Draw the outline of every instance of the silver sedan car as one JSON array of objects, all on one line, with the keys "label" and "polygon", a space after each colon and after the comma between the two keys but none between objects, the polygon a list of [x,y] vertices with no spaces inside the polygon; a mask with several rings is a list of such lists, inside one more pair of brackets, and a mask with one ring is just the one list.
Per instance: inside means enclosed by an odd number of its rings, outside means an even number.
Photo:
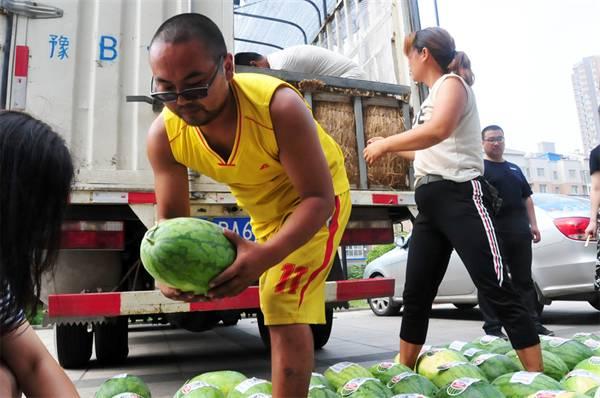
[{"label": "silver sedan car", "polygon": [[[589,222],[590,201],[587,199],[556,194],[535,194],[533,198],[538,224],[541,234],[541,241],[533,245],[533,256],[532,273],[539,300],[538,312],[541,313],[544,305],[548,305],[554,300],[570,300],[587,301],[595,308],[600,310],[600,294],[594,290],[593,284],[596,255],[596,242],[592,242],[586,247],[584,232]],[[364,278],[386,277],[395,279],[395,297],[370,299],[369,303],[372,310],[377,316],[387,316],[396,314],[401,309],[407,258],[410,236],[406,239],[398,239],[395,248],[376,259],[365,267]],[[477,291],[458,254],[453,252],[444,278],[433,303],[451,303],[459,309],[471,308],[477,305]]]}]

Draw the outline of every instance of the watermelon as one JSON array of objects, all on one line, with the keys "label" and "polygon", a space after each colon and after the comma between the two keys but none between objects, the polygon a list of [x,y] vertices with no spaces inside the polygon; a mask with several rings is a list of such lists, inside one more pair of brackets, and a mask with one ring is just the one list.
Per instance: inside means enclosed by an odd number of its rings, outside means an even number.
[{"label": "watermelon", "polygon": [[407,394],[400,394],[392,396],[391,398],[430,398],[426,396],[421,394],[413,393],[409,393]]},{"label": "watermelon", "polygon": [[488,351],[492,353],[504,354],[513,349],[509,342],[499,337],[490,335],[486,335],[482,337],[474,340],[472,344],[478,348]]},{"label": "watermelon", "polygon": [[391,398],[393,394],[390,389],[377,379],[372,377],[359,377],[361,378],[356,378],[349,381],[339,388],[338,393],[341,397],[358,398]]},{"label": "watermelon", "polygon": [[375,364],[368,369],[372,375],[379,379],[382,383],[386,384],[395,376],[402,373],[411,371],[411,369],[404,365],[399,363],[387,362],[382,362]]},{"label": "watermelon", "polygon": [[467,362],[466,358],[461,354],[453,350],[442,348],[430,348],[421,352],[417,360],[416,367],[417,373],[422,375],[431,380],[438,374],[438,366],[454,362]]},{"label": "watermelon", "polygon": [[184,384],[176,393],[173,398],[224,398],[226,397],[221,390],[217,387],[200,380],[194,381],[189,381]]},{"label": "watermelon", "polygon": [[336,392],[333,391],[323,385],[312,385],[309,387],[308,398],[339,398],[339,397]]},{"label": "watermelon", "polygon": [[467,342],[456,340],[444,347],[464,354],[465,351],[471,349],[475,349],[479,348],[475,344]]},{"label": "watermelon", "polygon": [[110,378],[102,383],[99,389],[95,394],[95,398],[111,398],[120,394],[127,394],[129,398],[151,398],[151,394],[150,390],[143,380],[136,376],[125,374],[120,374]]},{"label": "watermelon", "polygon": [[358,378],[369,378],[373,376],[367,369],[353,362],[340,362],[331,366],[325,370],[324,375],[334,388],[337,390],[351,380]]},{"label": "watermelon", "polygon": [[542,349],[553,353],[559,356],[566,364],[569,370],[571,370],[580,362],[592,356],[593,354],[589,348],[583,344],[575,340],[565,339],[557,337],[546,338],[541,339]]},{"label": "watermelon", "polygon": [[521,398],[535,393],[541,390],[562,390],[563,388],[559,382],[539,372],[532,372],[520,371],[518,372],[510,373],[500,376],[491,383],[495,386],[508,398]]},{"label": "watermelon", "polygon": [[471,361],[478,356],[484,354],[490,354],[490,352],[477,348],[469,348],[462,353],[465,357],[466,358]]},{"label": "watermelon", "polygon": [[487,382],[479,379],[466,377],[456,379],[441,388],[434,398],[448,398],[452,397],[473,398],[504,398],[504,396],[498,389]]},{"label": "watermelon", "polygon": [[494,380],[501,375],[518,371],[521,368],[515,364],[510,358],[502,354],[487,353],[479,355],[471,360],[471,363],[478,367],[486,376],[488,380]]},{"label": "watermelon", "polygon": [[582,361],[575,366],[574,370],[579,369],[581,369],[586,370],[595,374],[600,377],[600,356],[593,356],[589,358]]},{"label": "watermelon", "polygon": [[438,388],[427,378],[411,371],[407,371],[394,376],[387,384],[387,387],[391,389],[394,394],[409,393],[417,393],[429,396],[433,396],[437,392]]},{"label": "watermelon", "polygon": [[600,376],[586,370],[580,369],[570,371],[561,381],[562,386],[565,390],[577,392],[584,393],[594,387],[600,386]]},{"label": "watermelon", "polygon": [[476,366],[466,361],[458,361],[440,365],[438,368],[438,372],[431,380],[436,386],[440,388],[452,382],[453,380],[464,377],[483,380],[487,382],[487,378],[483,372]]},{"label": "watermelon", "polygon": [[308,385],[313,386],[323,386],[328,389],[334,391],[334,388],[324,375],[320,373],[314,372],[311,375],[310,384]]},{"label": "watermelon", "polygon": [[592,333],[588,333],[578,332],[580,333],[575,333],[572,337],[572,339],[577,341],[582,342],[589,339],[595,340],[600,342],[600,335],[599,335]]},{"label": "watermelon", "polygon": [[[563,360],[555,354],[546,350],[542,350],[543,367],[544,367],[543,373],[549,376],[558,381],[559,381],[567,374],[569,370],[567,366]],[[523,366],[520,360],[517,355],[516,351],[512,350],[506,354],[518,367],[520,370],[524,370]]]},{"label": "watermelon", "polygon": [[578,393],[566,391],[558,390],[542,390],[528,396],[527,398],[588,398],[587,396]]},{"label": "watermelon", "polygon": [[259,393],[255,393],[251,395],[246,398],[272,398],[272,396],[271,394]]},{"label": "watermelon", "polygon": [[227,398],[249,398],[253,394],[260,393],[268,395],[272,394],[272,385],[269,381],[253,377],[245,380],[240,383],[231,390],[227,396]]},{"label": "watermelon", "polygon": [[203,373],[192,378],[187,382],[202,381],[212,385],[220,389],[223,393],[226,397],[230,390],[243,381],[247,379],[245,375],[239,372],[235,371],[225,370],[220,371],[215,371]]},{"label": "watermelon", "polygon": [[592,351],[592,355],[596,356],[600,356],[600,340],[596,340],[595,338],[590,338],[580,341],[581,340],[576,340],[583,344],[587,347]]},{"label": "watermelon", "polygon": [[208,290],[208,283],[232,263],[236,256],[235,246],[226,238],[221,227],[208,221],[189,217],[181,217],[163,221],[147,231],[142,241],[140,252],[142,263],[146,269],[157,281],[185,292],[192,292],[196,294],[206,294]]}]

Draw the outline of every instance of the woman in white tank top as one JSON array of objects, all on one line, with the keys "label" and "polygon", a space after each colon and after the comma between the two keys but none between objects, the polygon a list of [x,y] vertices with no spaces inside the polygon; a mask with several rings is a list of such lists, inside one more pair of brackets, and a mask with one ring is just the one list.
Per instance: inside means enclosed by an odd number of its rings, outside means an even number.
[{"label": "woman in white tank top", "polygon": [[415,198],[419,213],[414,221],[409,250],[403,298],[404,311],[400,336],[400,361],[413,369],[426,336],[431,305],[444,275],[453,249],[457,251],[479,291],[492,303],[525,369],[529,371],[542,371],[543,367],[538,337],[533,321],[513,288],[502,259],[502,254],[494,228],[493,213],[493,194],[483,178],[483,163],[478,112],[472,88],[473,78],[469,60],[465,53],[456,51],[453,38],[442,28],[428,28],[411,34],[405,39],[404,48],[414,80],[427,86],[431,90],[415,119],[414,127],[406,132],[385,138],[379,137],[371,139],[364,151],[364,157],[370,165],[387,153],[393,153],[414,160],[415,180]]}]

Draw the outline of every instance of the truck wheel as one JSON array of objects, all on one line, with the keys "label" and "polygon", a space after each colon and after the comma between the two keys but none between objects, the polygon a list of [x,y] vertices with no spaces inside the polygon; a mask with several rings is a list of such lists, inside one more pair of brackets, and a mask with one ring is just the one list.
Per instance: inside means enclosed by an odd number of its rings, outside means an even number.
[{"label": "truck wheel", "polygon": [[55,346],[59,364],[63,367],[69,369],[83,368],[86,367],[91,356],[93,339],[93,332],[88,332],[86,323],[82,325],[76,324],[54,325]]},{"label": "truck wheel", "polygon": [[[318,325],[310,325],[312,330],[315,350],[321,349],[328,341],[331,333],[333,321],[333,308],[326,308],[325,311],[326,323]],[[270,349],[270,336],[268,327],[264,323],[264,317],[260,309],[257,314],[257,322],[261,339],[267,348]]]},{"label": "truck wheel", "polygon": [[95,328],[95,351],[97,360],[103,364],[118,364],[124,362],[128,355],[128,317],[122,316],[107,321],[106,323],[98,324]]}]

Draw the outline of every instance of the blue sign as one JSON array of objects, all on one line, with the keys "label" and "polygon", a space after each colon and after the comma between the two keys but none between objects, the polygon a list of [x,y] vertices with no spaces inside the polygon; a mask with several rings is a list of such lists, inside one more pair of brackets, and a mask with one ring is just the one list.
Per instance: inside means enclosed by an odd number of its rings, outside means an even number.
[{"label": "blue sign", "polygon": [[116,59],[118,55],[117,46],[118,42],[116,38],[112,36],[106,35],[101,35],[99,42],[99,59],[102,61],[112,61]]},{"label": "blue sign", "polygon": [[256,240],[252,230],[250,223],[250,218],[246,217],[219,217],[210,219],[214,223],[215,223],[223,228],[226,228],[238,234],[245,239],[250,240]]}]

